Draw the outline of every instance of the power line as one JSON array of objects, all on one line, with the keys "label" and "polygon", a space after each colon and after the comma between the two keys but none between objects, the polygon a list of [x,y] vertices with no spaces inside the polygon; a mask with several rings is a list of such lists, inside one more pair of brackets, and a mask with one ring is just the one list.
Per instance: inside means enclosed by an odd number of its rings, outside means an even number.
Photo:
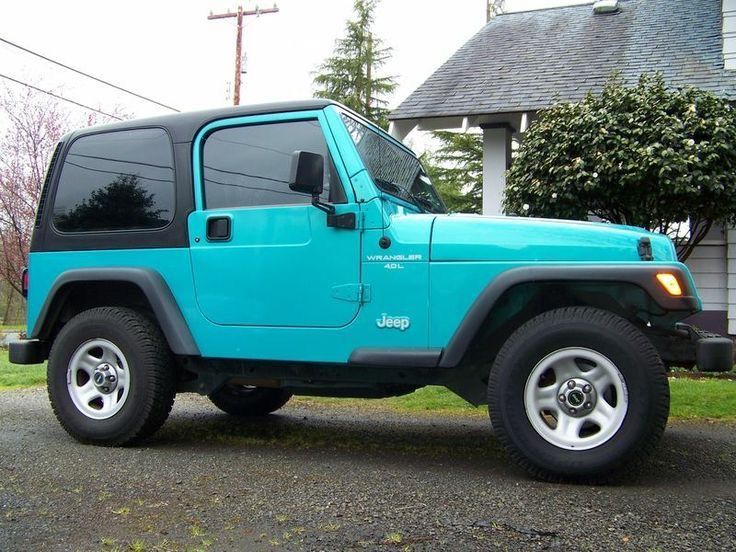
[{"label": "power line", "polygon": [[132,164],[150,167],[158,169],[172,170],[173,172],[173,167],[168,165],[161,165],[157,164],[131,160],[118,159],[101,156],[87,155],[86,154],[72,153],[71,152],[66,155],[68,156],[72,156],[98,160],[115,162],[117,163]]},{"label": "power line", "polygon": [[123,120],[122,118],[117,116],[78,102],[53,93],[51,92],[0,73],[0,77],[29,88],[48,95],[60,100],[67,102],[91,111],[96,112],[119,121]]},{"label": "power line", "polygon": [[117,171],[111,171],[102,169],[98,169],[79,164],[66,160],[64,165],[69,165],[74,166],[81,169],[99,173],[111,174],[115,175],[124,176],[128,176],[146,180],[168,183],[173,184],[173,179],[161,179],[150,177],[142,176],[138,174],[134,173],[121,172]]},{"label": "power line", "polygon": [[69,66],[40,54],[4,38],[0,37],[0,41],[46,61],[101,83],[136,97],[176,112],[180,112],[180,110],[157,101],[119,86]]}]

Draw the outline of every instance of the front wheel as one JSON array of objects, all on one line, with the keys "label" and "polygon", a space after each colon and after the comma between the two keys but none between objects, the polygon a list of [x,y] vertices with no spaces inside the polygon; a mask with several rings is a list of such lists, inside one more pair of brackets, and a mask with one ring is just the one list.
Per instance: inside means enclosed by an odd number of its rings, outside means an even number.
[{"label": "front wheel", "polygon": [[662,360],[648,339],[632,324],[613,313],[588,307],[576,307],[554,310],[541,314],[520,327],[506,342],[496,357],[489,379],[489,412],[497,435],[514,460],[535,476],[546,480],[604,478],[622,466],[651,452],[664,431],[669,411],[669,388]]}]

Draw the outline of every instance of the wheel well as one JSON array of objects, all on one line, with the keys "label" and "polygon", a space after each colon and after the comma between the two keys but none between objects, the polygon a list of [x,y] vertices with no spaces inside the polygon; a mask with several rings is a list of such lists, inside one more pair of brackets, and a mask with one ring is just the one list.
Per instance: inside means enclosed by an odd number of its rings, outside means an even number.
[{"label": "wheel well", "polygon": [[581,306],[597,308],[612,312],[644,329],[649,321],[653,326],[674,324],[669,317],[681,318],[676,314],[669,313],[661,308],[645,290],[633,283],[619,282],[552,281],[548,282],[526,282],[511,287],[502,294],[490,309],[468,346],[454,376],[447,382],[447,386],[457,394],[475,405],[487,403],[487,388],[489,372],[499,350],[514,331],[531,319],[545,312],[559,308]]},{"label": "wheel well", "polygon": [[78,281],[64,284],[55,295],[39,333],[40,338],[53,341],[63,325],[80,312],[96,307],[107,306],[127,307],[135,309],[149,316],[158,323],[156,316],[147,297],[140,287],[134,283],[125,281]]},{"label": "wheel well", "polygon": [[483,367],[483,377],[487,378],[488,370],[501,346],[514,331],[530,319],[544,312],[564,307],[583,306],[598,308],[615,313],[641,327],[645,327],[647,322],[657,323],[667,317],[668,313],[661,308],[645,290],[635,284],[622,282],[530,282],[513,286],[502,294],[490,310],[480,328],[470,343],[461,363],[465,367]]},{"label": "wheel well", "polygon": [[172,352],[178,355],[200,356],[200,352],[187,323],[170,288],[161,274],[149,269],[133,267],[104,267],[100,268],[72,269],[61,274],[54,283],[38,315],[31,336],[46,341],[52,339],[61,326],[73,316],[83,310],[98,306],[120,306],[132,308],[148,314],[157,324],[165,336]]}]

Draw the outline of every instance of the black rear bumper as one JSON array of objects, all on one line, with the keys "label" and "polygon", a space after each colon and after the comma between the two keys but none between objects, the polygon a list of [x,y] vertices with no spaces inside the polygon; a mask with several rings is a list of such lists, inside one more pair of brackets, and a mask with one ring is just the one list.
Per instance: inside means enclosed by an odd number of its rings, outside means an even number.
[{"label": "black rear bumper", "polygon": [[14,364],[30,365],[31,364],[39,364],[48,359],[49,347],[48,342],[34,339],[10,342],[9,347],[9,361]]}]

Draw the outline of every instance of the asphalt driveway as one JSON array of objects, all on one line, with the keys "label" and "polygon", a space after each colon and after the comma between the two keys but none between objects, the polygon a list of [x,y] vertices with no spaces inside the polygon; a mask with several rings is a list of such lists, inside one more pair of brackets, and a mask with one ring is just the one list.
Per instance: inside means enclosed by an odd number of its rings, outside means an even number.
[{"label": "asphalt driveway", "polygon": [[736,550],[736,424],[671,423],[655,458],[629,472],[619,484],[599,487],[547,484],[530,480],[507,460],[482,417],[434,417],[341,407],[290,405],[267,420],[238,422],[219,412],[202,397],[180,396],[164,429],[148,444],[139,448],[109,449],[79,445],[68,437],[54,420],[43,389],[0,393],[0,550],[339,550],[532,550],[555,549],[596,550]]}]

